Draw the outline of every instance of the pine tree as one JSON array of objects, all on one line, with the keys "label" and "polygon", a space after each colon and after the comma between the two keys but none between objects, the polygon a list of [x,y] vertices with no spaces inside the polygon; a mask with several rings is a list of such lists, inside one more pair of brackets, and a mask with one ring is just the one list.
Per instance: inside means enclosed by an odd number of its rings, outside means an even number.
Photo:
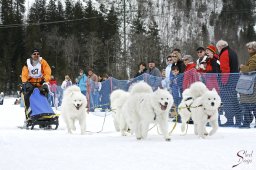
[{"label": "pine tree", "polygon": [[[137,16],[132,23],[131,29],[131,33],[129,37],[131,41],[131,44],[129,48],[131,57],[128,60],[129,65],[131,65],[131,70],[135,71],[132,74],[134,75],[138,68],[137,69],[137,64],[140,62],[148,62],[149,58],[146,54],[147,50],[147,43],[148,45],[146,31],[142,18],[139,12]],[[131,63],[135,63],[136,64],[131,64]]]},{"label": "pine tree", "polygon": [[157,24],[153,17],[151,17],[151,21],[148,26],[149,30],[147,33],[147,40],[148,48],[146,52],[146,54],[150,60],[154,60],[160,67],[161,65],[161,60],[160,55],[161,47],[159,33],[158,25]]},{"label": "pine tree", "polygon": [[[57,12],[56,16],[57,15],[56,17],[57,21],[64,21],[64,17],[65,17],[63,5],[60,0],[58,0],[57,5],[57,10],[56,14]],[[61,36],[65,35],[65,23],[60,23],[58,24],[59,28],[59,31],[60,35],[63,35]]]},{"label": "pine tree", "polygon": [[[48,22],[57,21],[57,11],[56,0],[50,0],[47,6],[46,7],[46,21]],[[51,30],[55,28],[59,25],[52,24],[50,24],[46,27],[48,27],[48,30],[46,31],[50,32],[53,31]]]},{"label": "pine tree", "polygon": [[[24,55],[24,29],[22,26],[16,27],[10,27],[0,27],[0,40],[1,38],[0,47],[0,63],[2,66],[0,69],[0,89],[3,90],[3,89],[7,91],[16,90],[17,83],[20,79],[19,78],[22,59]],[[11,1],[7,0],[1,0],[1,21],[3,25],[16,24],[21,24],[24,12],[24,0],[15,0]]]},{"label": "pine tree", "polygon": [[[74,18],[74,6],[71,0],[65,0],[65,20],[73,20]],[[66,31],[65,37],[67,37],[71,35],[73,33],[72,28],[72,23],[70,22],[65,22],[65,33]]]}]

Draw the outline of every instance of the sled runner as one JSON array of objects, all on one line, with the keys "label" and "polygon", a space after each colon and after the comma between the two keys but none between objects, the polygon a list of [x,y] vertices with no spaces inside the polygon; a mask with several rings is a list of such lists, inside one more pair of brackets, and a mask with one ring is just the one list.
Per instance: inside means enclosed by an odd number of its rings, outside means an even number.
[{"label": "sled runner", "polygon": [[[51,128],[52,125],[56,126],[53,128],[56,130],[58,127],[59,123],[58,119],[59,115],[54,113],[54,112],[50,106],[47,99],[45,95],[40,92],[39,88],[33,88],[33,91],[30,97],[29,98],[29,102],[27,102],[25,101],[25,110],[26,118],[25,125],[28,130],[30,128],[32,131],[34,128],[34,126],[39,125],[40,128],[48,129],[52,129]],[[25,91],[24,100],[26,100],[28,93],[29,92],[26,93]]]}]

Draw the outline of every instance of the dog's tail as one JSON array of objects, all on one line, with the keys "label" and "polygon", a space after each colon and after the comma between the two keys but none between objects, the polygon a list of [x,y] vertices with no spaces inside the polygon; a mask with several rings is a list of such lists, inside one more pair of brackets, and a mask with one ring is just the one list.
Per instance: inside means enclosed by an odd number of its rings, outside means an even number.
[{"label": "dog's tail", "polygon": [[199,81],[197,82],[196,82],[192,84],[191,84],[190,88],[190,92],[193,96],[195,98],[202,96],[205,92],[209,91],[205,84]]},{"label": "dog's tail", "polygon": [[110,96],[111,107],[112,109],[116,109],[116,107],[121,107],[124,103],[128,97],[129,95],[129,93],[123,90],[119,89],[118,89],[114,91],[113,91]]},{"label": "dog's tail", "polygon": [[153,91],[151,87],[152,86],[149,86],[146,82],[142,81],[141,81],[137,83],[135,83],[131,86],[129,90],[131,94],[140,93],[153,93]]}]

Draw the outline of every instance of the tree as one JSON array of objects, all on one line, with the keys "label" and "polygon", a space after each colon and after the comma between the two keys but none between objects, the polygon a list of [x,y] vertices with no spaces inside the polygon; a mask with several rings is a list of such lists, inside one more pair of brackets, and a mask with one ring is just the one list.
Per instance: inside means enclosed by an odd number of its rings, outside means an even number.
[{"label": "tree", "polygon": [[[0,63],[2,66],[0,69],[0,78],[1,80],[0,85],[0,89],[5,91],[14,90],[16,91],[16,86],[19,80],[19,77],[21,65],[24,54],[24,31],[23,27],[5,27],[0,27],[0,40],[1,38],[0,47]],[[3,25],[16,24],[20,24],[24,21],[22,20],[24,12],[24,0],[15,0],[11,1],[7,0],[2,0],[1,7],[1,21]]]}]

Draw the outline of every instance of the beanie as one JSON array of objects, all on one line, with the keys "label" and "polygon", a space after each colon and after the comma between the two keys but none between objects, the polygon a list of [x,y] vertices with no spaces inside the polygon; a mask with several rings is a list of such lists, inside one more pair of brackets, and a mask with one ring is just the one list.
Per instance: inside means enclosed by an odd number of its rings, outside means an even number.
[{"label": "beanie", "polygon": [[39,52],[39,49],[38,48],[34,48],[32,51],[32,53],[37,52]]},{"label": "beanie", "polygon": [[209,47],[208,45],[206,49],[210,50],[211,51],[215,54],[217,53],[217,50],[215,46],[213,45],[209,45]]}]

